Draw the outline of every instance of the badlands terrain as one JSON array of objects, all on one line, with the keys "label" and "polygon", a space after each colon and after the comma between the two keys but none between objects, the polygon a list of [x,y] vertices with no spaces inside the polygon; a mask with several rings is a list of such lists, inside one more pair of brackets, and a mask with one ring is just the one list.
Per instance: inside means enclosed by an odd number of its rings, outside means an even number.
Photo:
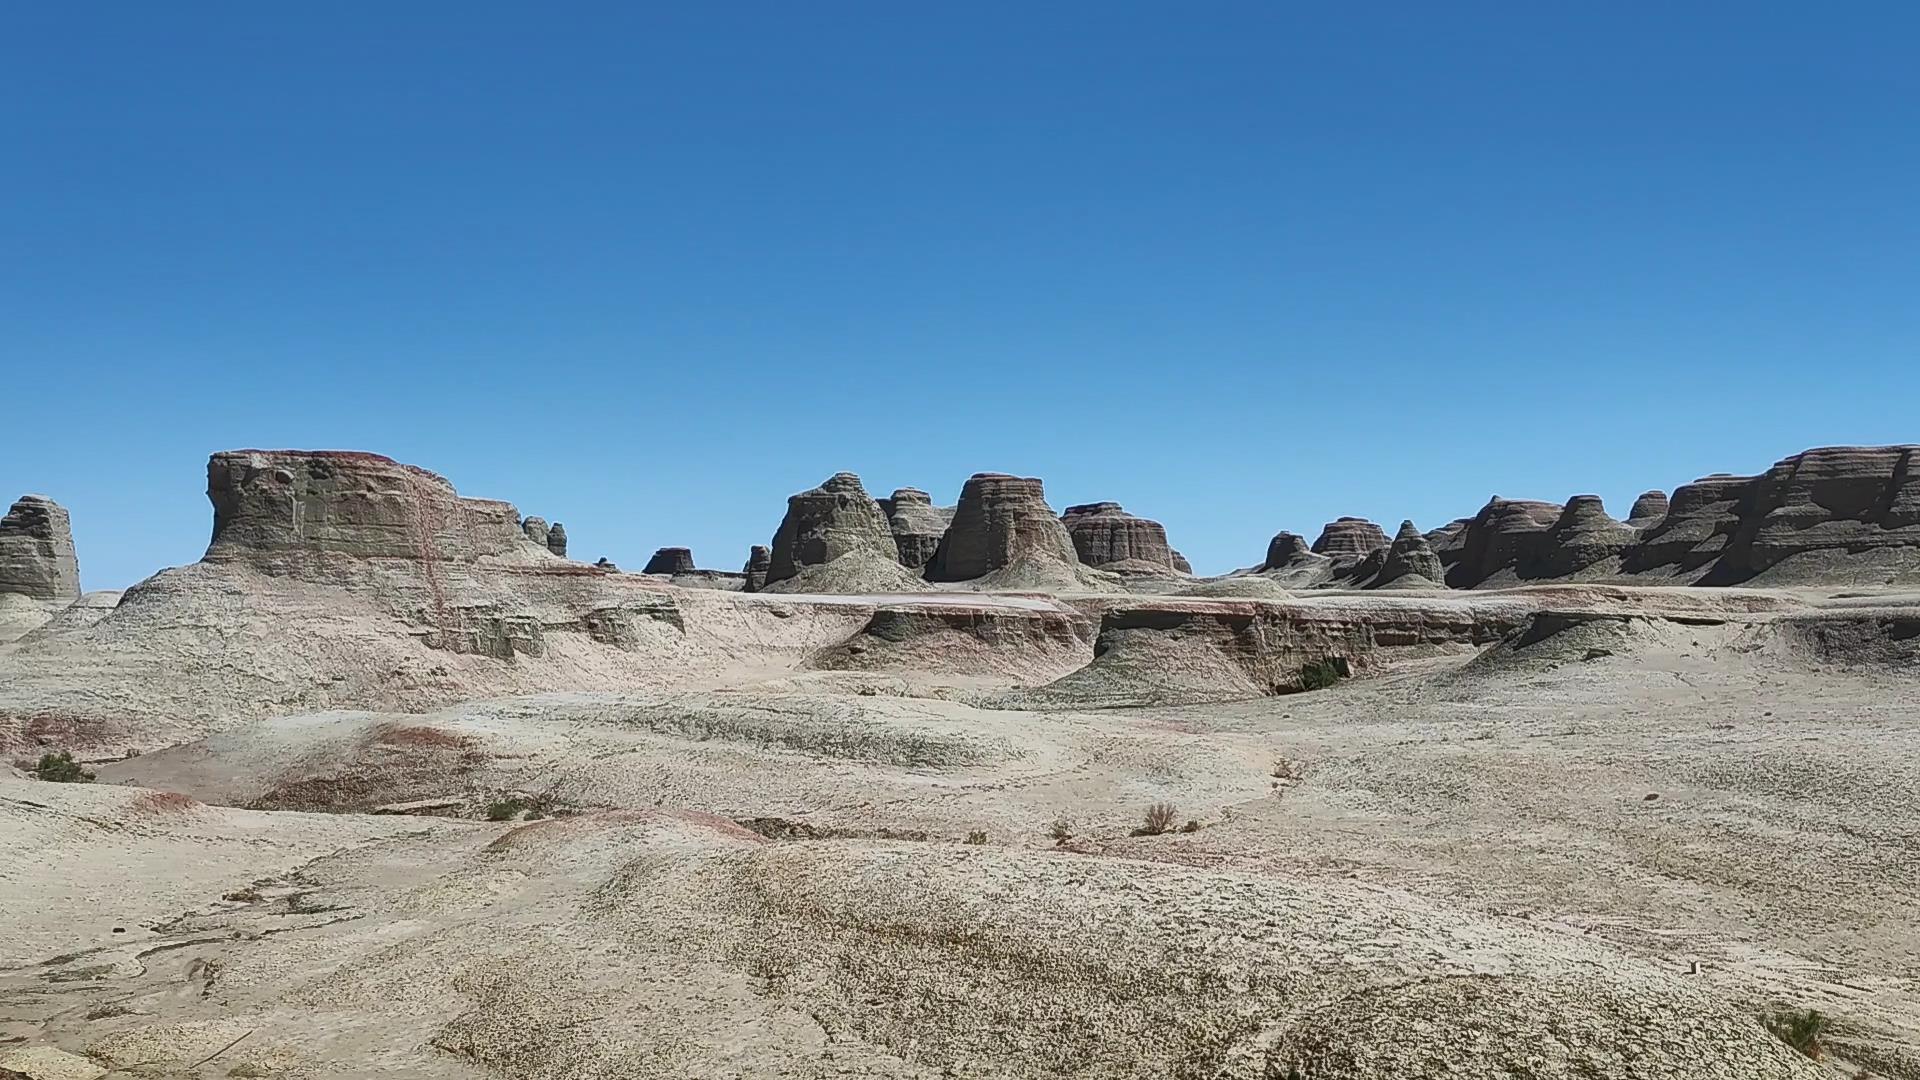
[{"label": "badlands terrain", "polygon": [[1282,1080],[1920,1077],[1920,447],[1814,449],[1755,476],[1718,476],[1643,497],[1620,519],[1590,495],[1558,503],[1499,499],[1438,529],[1340,519],[1312,539],[1284,531],[1235,574],[1198,579],[1156,523],[1105,502],[1053,510],[1039,480],[979,473],[947,508],[914,488],[877,498],[846,472],[792,498],[768,545],[719,570],[665,547],[639,572],[570,557],[565,527],[456,490],[437,474],[362,452],[225,451],[207,463],[213,534],[204,558],[117,593],[83,593],[66,512],[52,498],[20,498],[0,529],[0,1078],[195,1077],[1160,1077]]}]

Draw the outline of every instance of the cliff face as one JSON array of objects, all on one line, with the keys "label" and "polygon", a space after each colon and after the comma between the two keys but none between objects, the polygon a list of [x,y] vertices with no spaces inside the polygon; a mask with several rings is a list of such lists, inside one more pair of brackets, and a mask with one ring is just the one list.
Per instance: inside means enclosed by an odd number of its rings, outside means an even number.
[{"label": "cliff face", "polygon": [[899,559],[891,524],[877,502],[867,493],[858,476],[841,471],[817,487],[789,497],[787,512],[771,544],[770,562],[764,585],[773,585],[789,579],[810,567],[823,566],[851,553],[861,552],[879,556],[892,563]]},{"label": "cliff face", "polygon": [[1098,568],[1116,564],[1172,570],[1176,567],[1165,529],[1161,523],[1129,514],[1115,501],[1069,506],[1062,519],[1081,563]]},{"label": "cliff face", "polygon": [[968,581],[1025,561],[1072,566],[1080,561],[1071,537],[1046,502],[1042,480],[994,473],[972,475],[964,486],[953,519],[926,571],[928,579],[938,581]]}]

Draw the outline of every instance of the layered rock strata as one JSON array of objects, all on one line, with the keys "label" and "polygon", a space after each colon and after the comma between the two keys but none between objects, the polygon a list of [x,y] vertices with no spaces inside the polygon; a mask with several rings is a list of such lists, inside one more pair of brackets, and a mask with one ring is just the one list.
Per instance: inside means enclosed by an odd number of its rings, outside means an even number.
[{"label": "layered rock strata", "polygon": [[547,532],[546,546],[551,554],[563,557],[567,555],[568,538],[563,524],[555,520]]},{"label": "layered rock strata", "polygon": [[879,501],[882,510],[888,519],[900,563],[909,569],[920,570],[932,559],[941,539],[953,518],[954,508],[933,506],[930,495],[918,489],[909,487],[895,490],[890,497]]},{"label": "layered rock strata", "polygon": [[742,591],[757,592],[765,587],[771,560],[769,547],[762,545],[753,545],[750,549],[750,554],[743,568],[745,583]]},{"label": "layered rock strata", "polygon": [[1373,587],[1409,587],[1438,586],[1445,576],[1439,559],[1424,536],[1410,520],[1404,520],[1384,557],[1382,568],[1372,582]]},{"label": "layered rock strata", "polygon": [[1312,553],[1340,558],[1364,556],[1370,552],[1389,545],[1389,539],[1379,526],[1368,520],[1356,517],[1343,517],[1327,524],[1310,549]]},{"label": "layered rock strata", "polygon": [[80,596],[79,573],[68,513],[61,505],[43,496],[30,494],[21,496],[0,519],[0,593],[15,593],[35,600],[63,604],[70,603]]},{"label": "layered rock strata", "polygon": [[927,578],[936,581],[968,581],[1026,561],[1075,566],[1079,560],[1072,538],[1047,504],[1041,479],[982,472],[971,477],[964,485],[953,520],[927,568]]},{"label": "layered rock strata", "polygon": [[1630,510],[1627,523],[1637,528],[1645,528],[1658,523],[1667,513],[1670,505],[1668,496],[1664,491],[1650,490],[1637,497]]},{"label": "layered rock strata", "polygon": [[1125,568],[1174,570],[1173,554],[1163,526],[1158,522],[1128,514],[1116,501],[1070,506],[1061,517],[1081,564],[1104,569],[1118,564]]},{"label": "layered rock strata", "polygon": [[856,474],[841,471],[816,488],[789,497],[787,511],[772,542],[766,585],[773,585],[799,574],[804,568],[822,566],[853,553],[865,553],[881,557],[894,564],[900,555],[891,524],[877,502],[867,493]]},{"label": "layered rock strata", "polygon": [[642,573],[670,575],[693,572],[696,568],[690,549],[682,547],[663,547],[656,550],[643,569]]},{"label": "layered rock strata", "polygon": [[1622,555],[1636,542],[1638,530],[1607,515],[1601,497],[1594,495],[1577,495],[1570,499],[1529,560],[1517,567],[1518,575],[1525,579],[1572,577],[1590,572],[1617,573]]},{"label": "layered rock strata", "polygon": [[1511,584],[1519,580],[1519,568],[1537,560],[1545,544],[1548,532],[1561,517],[1563,507],[1549,502],[1504,499],[1496,496],[1468,523],[1448,549],[1438,552],[1447,566],[1445,583],[1454,588],[1470,588],[1486,584]]}]

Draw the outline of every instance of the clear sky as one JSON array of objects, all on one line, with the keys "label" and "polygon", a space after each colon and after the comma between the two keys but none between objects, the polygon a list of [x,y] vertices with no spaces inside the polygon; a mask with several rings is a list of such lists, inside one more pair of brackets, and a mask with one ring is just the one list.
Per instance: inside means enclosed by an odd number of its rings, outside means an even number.
[{"label": "clear sky", "polygon": [[877,494],[914,484],[949,504],[974,470],[1043,476],[1054,507],[1109,498],[1160,521],[1203,573],[1254,563],[1279,528],[1308,533],[1340,513],[1435,526],[1501,496],[1557,499],[1597,491],[1619,515],[1635,493],[1717,471],[1754,471],[1810,445],[1920,441],[1920,13],[1912,3],[1487,4],[1083,3],[850,4],[143,3],[10,5],[0,33],[0,498],[37,490],[71,507],[86,587],[119,587],[202,554],[209,529],[204,457],[234,447],[358,448],[386,453],[568,526],[576,555],[637,567],[657,545],[691,545],[701,565],[733,569],[775,530],[787,495],[850,468]]}]

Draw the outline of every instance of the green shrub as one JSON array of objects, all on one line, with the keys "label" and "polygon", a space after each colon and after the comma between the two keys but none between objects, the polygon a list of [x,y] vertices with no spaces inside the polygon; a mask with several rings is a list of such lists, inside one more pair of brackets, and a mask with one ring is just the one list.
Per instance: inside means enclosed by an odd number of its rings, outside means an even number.
[{"label": "green shrub", "polygon": [[988,835],[985,831],[975,830],[970,832],[965,842],[970,845],[984,845],[988,843]]},{"label": "green shrub", "polygon": [[1336,658],[1329,657],[1303,665],[1300,672],[1301,689],[1308,691],[1324,689],[1332,686],[1346,676],[1345,665]]},{"label": "green shrub", "polygon": [[486,810],[486,816],[489,821],[506,821],[515,819],[522,811],[528,809],[526,802],[518,797],[507,797],[489,803]]},{"label": "green shrub", "polygon": [[1197,832],[1202,828],[1202,824],[1197,820],[1190,819],[1182,827],[1180,831],[1187,833]]},{"label": "green shrub", "polygon": [[1802,1010],[1786,1010],[1775,1013],[1765,1020],[1767,1028],[1786,1044],[1810,1059],[1819,1059],[1825,1051],[1819,1040],[1830,1026],[1831,1020],[1813,1008]]},{"label": "green shrub", "polygon": [[1155,803],[1146,810],[1142,826],[1134,831],[1134,835],[1159,835],[1170,831],[1177,816],[1176,808],[1171,803]]},{"label": "green shrub", "polygon": [[1072,838],[1073,834],[1070,823],[1064,819],[1058,819],[1051,825],[1050,835],[1056,842],[1062,843]]},{"label": "green shrub", "polygon": [[44,753],[34,771],[37,778],[43,781],[70,783],[81,783],[90,782],[95,779],[95,773],[85,769],[77,762],[67,750],[56,753]]}]

